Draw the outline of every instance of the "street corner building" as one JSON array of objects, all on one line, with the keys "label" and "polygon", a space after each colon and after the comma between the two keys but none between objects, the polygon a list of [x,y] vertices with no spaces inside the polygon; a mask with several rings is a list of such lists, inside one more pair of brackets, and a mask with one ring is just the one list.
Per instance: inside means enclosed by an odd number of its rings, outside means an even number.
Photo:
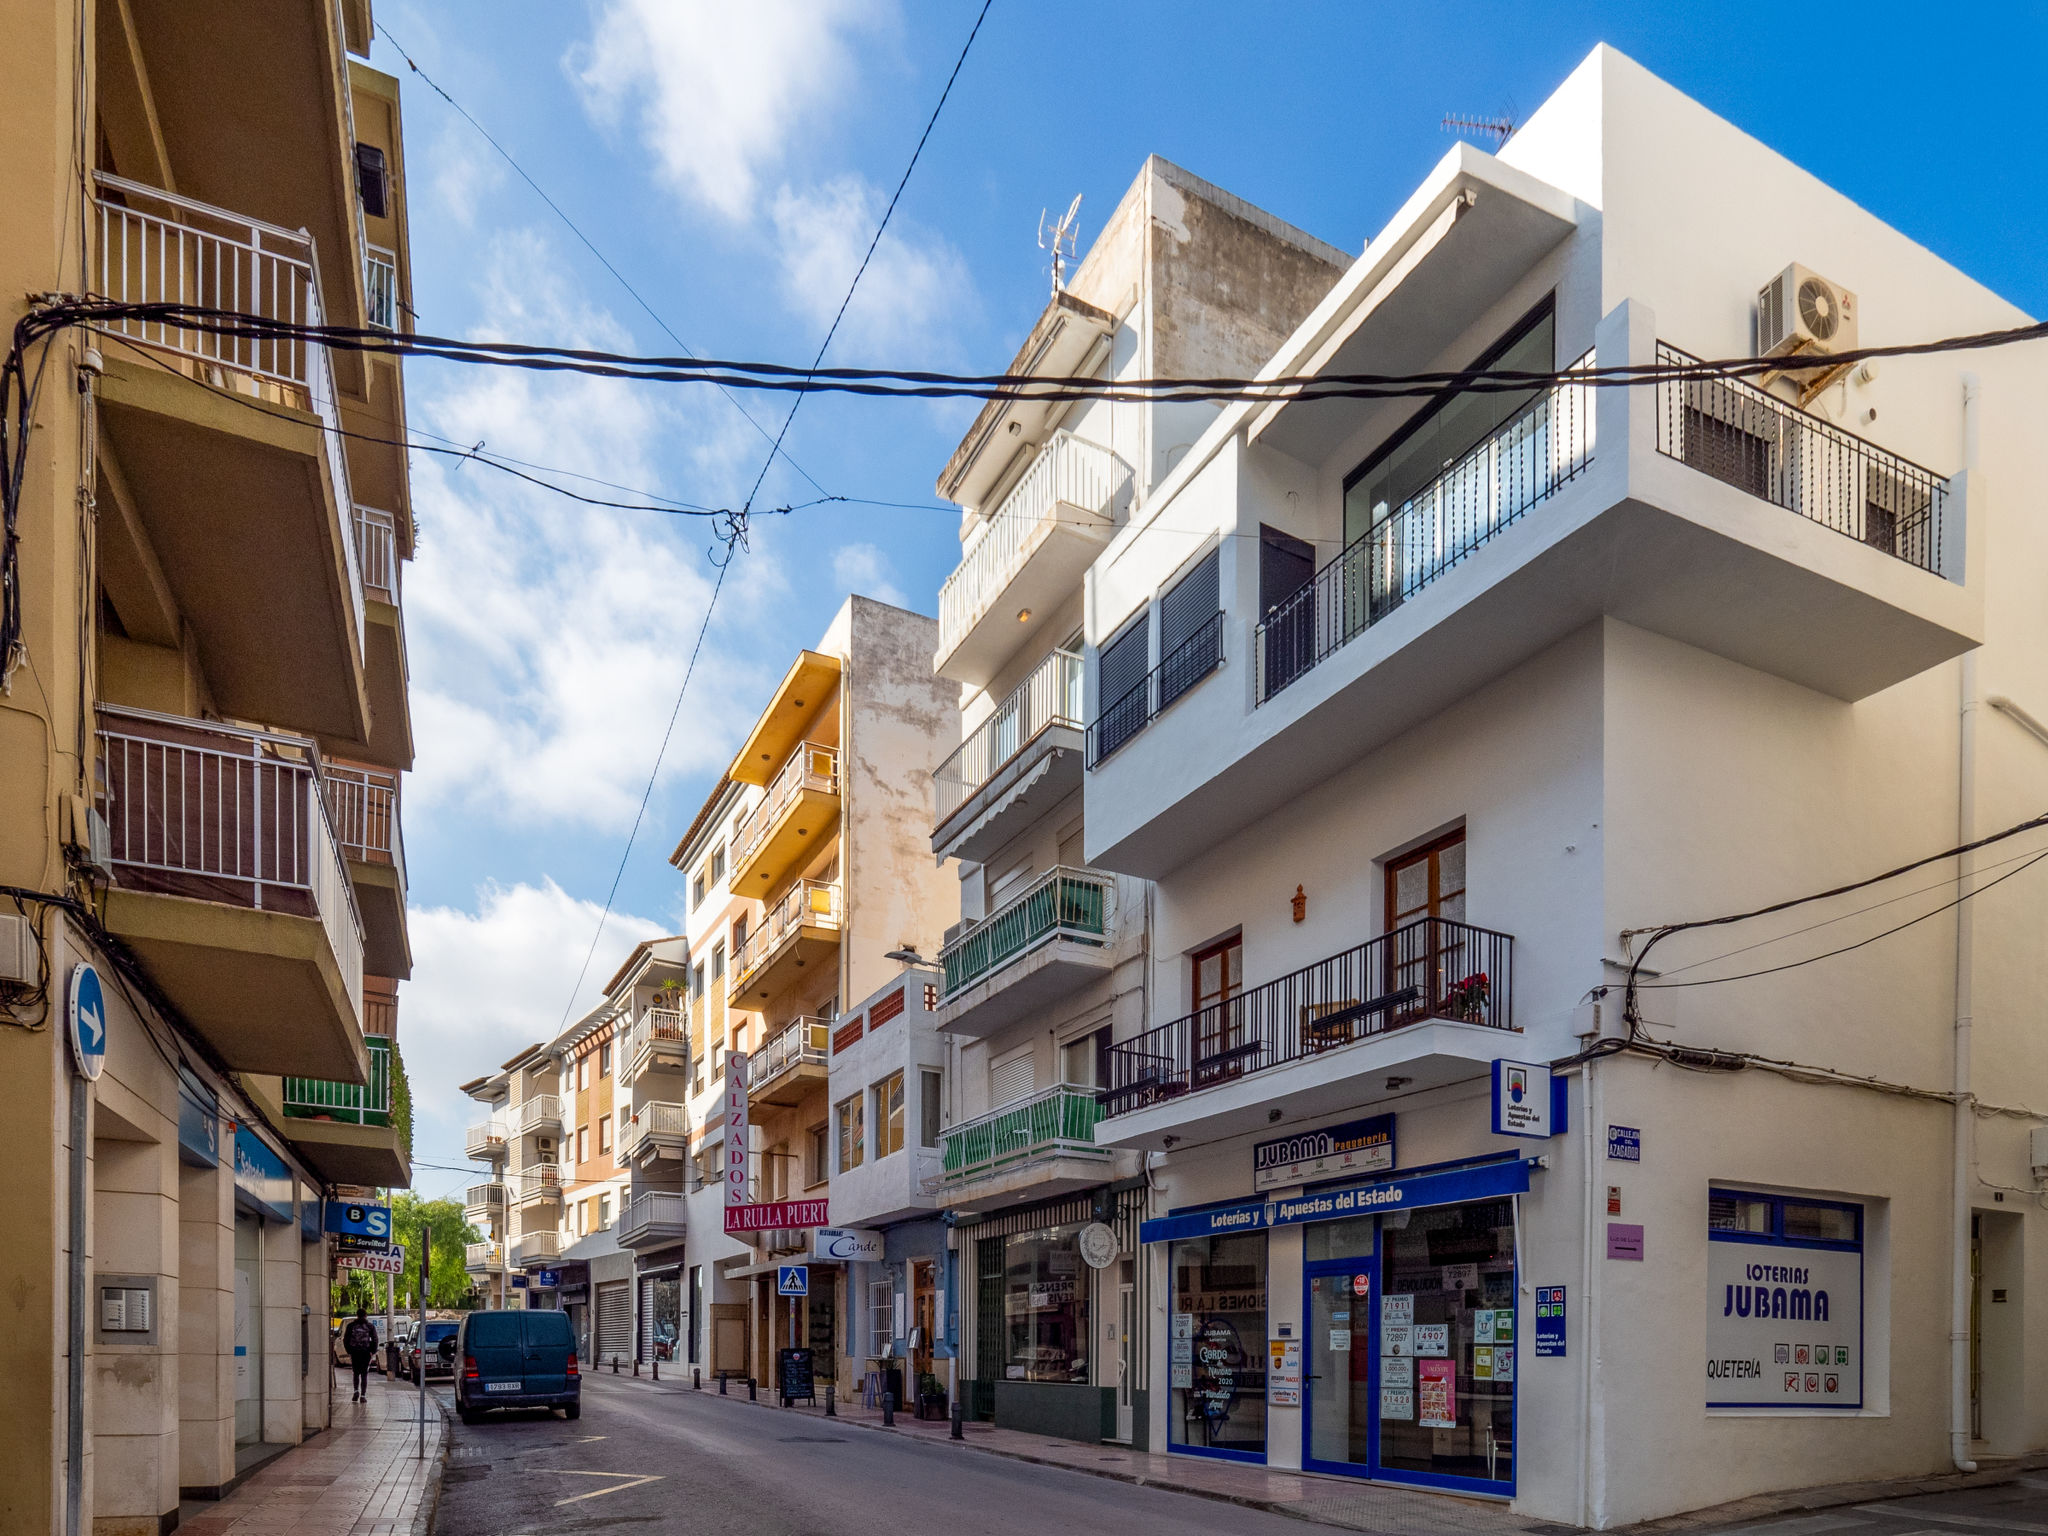
[{"label": "street corner building", "polygon": [[[0,1060],[25,1116],[0,1204],[7,1225],[0,1529],[126,1536],[175,1528],[181,1497],[217,1497],[253,1464],[330,1422],[329,1288],[339,1253],[322,1205],[410,1183],[409,1101],[397,1037],[398,984],[411,974],[399,786],[413,759],[399,587],[414,544],[397,360],[120,320],[61,332],[25,363],[37,389],[11,504],[0,637]],[[0,115],[9,149],[0,267],[10,330],[28,296],[61,293],[218,307],[285,321],[406,329],[410,278],[398,81],[364,65],[373,29],[367,0],[278,0],[195,9],[158,0],[7,7],[0,33],[13,84]]]},{"label": "street corner building", "polygon": [[[2039,1029],[2039,888],[1987,889],[2040,842],[2005,843],[1837,902],[1642,948],[1653,924],[1742,912],[1873,876],[2033,817],[2048,747],[2037,409],[2048,375],[2038,347],[1836,363],[1837,352],[2020,325],[2018,310],[1605,46],[1498,148],[1456,145],[1354,257],[1153,158],[1032,328],[1012,370],[1049,377],[1398,375],[1486,367],[1534,375],[1527,389],[1396,399],[989,403],[937,481],[962,508],[961,562],[940,593],[935,672],[959,690],[959,746],[934,769],[931,851],[959,874],[960,916],[936,955],[943,1104],[934,1197],[948,1233],[939,1322],[967,1411],[1015,1428],[1504,1499],[1530,1517],[1602,1528],[1779,1489],[1919,1473],[2048,1447],[2047,1040]],[[1588,387],[1585,369],[1666,364],[1665,378],[1624,388]],[[1760,353],[1785,366],[1742,380],[1684,365]],[[1789,969],[1911,917],[1925,919],[1845,955]]]}]

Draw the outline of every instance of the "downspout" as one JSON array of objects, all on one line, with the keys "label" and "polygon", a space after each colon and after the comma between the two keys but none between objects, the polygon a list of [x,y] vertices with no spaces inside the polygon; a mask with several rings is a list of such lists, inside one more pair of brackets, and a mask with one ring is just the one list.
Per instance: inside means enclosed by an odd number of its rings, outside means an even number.
[{"label": "downspout", "polygon": [[1596,1414],[1597,1371],[1594,1357],[1598,1344],[1597,1311],[1595,1296],[1599,1249],[1596,1237],[1598,1221],[1594,1127],[1598,1114],[1596,1095],[1597,1059],[1587,1059],[1582,1066],[1582,1159],[1584,1167],[1582,1269],[1584,1280],[1581,1354],[1583,1441],[1580,1462],[1580,1525],[1590,1529],[1598,1525],[1595,1515],[1596,1457],[1603,1416]]},{"label": "downspout", "polygon": [[[1959,855],[1953,1030],[1953,1136],[1950,1364],[1952,1462],[1960,1472],[1974,1472],[1977,1465],[1970,1455],[1972,1435],[1970,1387],[1971,1304],[1972,1300],[1970,1178],[1974,1107],[1971,1064],[1973,1012],[1974,919],[1967,888],[1975,869],[1974,854]],[[1976,792],[1977,658],[1974,651],[1963,654],[1959,671],[1958,844],[1967,844],[1976,837]],[[1974,469],[1978,462],[1980,381],[1974,373],[1963,374],[1963,468]]]}]

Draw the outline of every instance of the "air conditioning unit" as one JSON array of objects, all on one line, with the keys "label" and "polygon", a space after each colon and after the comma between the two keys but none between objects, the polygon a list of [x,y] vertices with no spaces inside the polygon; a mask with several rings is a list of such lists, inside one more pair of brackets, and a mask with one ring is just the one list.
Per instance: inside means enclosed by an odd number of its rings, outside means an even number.
[{"label": "air conditioning unit", "polygon": [[552,1160],[556,1147],[555,1139],[551,1137],[537,1136],[535,1140],[536,1151],[543,1160]]},{"label": "air conditioning unit", "polygon": [[1810,352],[1838,353],[1858,346],[1857,302],[1854,293],[1794,262],[1758,293],[1757,344],[1759,355],[1768,356]]},{"label": "air conditioning unit", "polygon": [[2035,1127],[2030,1132],[2030,1161],[2032,1174],[2037,1179],[2048,1179],[2048,1127]]}]

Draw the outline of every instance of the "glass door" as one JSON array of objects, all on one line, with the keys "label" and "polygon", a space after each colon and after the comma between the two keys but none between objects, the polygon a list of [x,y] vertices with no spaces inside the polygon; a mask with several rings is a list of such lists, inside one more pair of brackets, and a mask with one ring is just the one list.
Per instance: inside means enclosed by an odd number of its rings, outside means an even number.
[{"label": "glass door", "polygon": [[1370,1474],[1373,1469],[1374,1394],[1377,1386],[1373,1343],[1377,1332],[1378,1275],[1376,1259],[1362,1256],[1306,1264],[1305,1277],[1304,1465],[1312,1469]]}]

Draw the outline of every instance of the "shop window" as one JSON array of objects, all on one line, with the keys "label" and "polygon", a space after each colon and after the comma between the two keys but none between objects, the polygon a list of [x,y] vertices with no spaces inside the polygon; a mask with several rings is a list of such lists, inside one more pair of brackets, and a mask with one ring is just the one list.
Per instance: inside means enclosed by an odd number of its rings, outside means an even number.
[{"label": "shop window", "polygon": [[901,1150],[904,1144],[904,1074],[898,1070],[873,1088],[874,1155],[878,1160]]},{"label": "shop window", "polygon": [[1089,1380],[1089,1277],[1078,1246],[1079,1222],[1006,1237],[1003,1243],[1003,1376],[1010,1380],[1083,1384]]},{"label": "shop window", "polygon": [[840,1102],[836,1107],[839,1170],[845,1172],[861,1166],[865,1157],[865,1133],[862,1096],[854,1095]]},{"label": "shop window", "polygon": [[1172,1242],[1170,1248],[1172,1310],[1169,1323],[1169,1435],[1174,1449],[1262,1458],[1266,1450],[1267,1234],[1259,1232]]},{"label": "shop window", "polygon": [[1714,1189],[1709,1195],[1706,1293],[1707,1407],[1821,1411],[1860,1410],[1863,1397],[1863,1207],[1851,1203]]}]

